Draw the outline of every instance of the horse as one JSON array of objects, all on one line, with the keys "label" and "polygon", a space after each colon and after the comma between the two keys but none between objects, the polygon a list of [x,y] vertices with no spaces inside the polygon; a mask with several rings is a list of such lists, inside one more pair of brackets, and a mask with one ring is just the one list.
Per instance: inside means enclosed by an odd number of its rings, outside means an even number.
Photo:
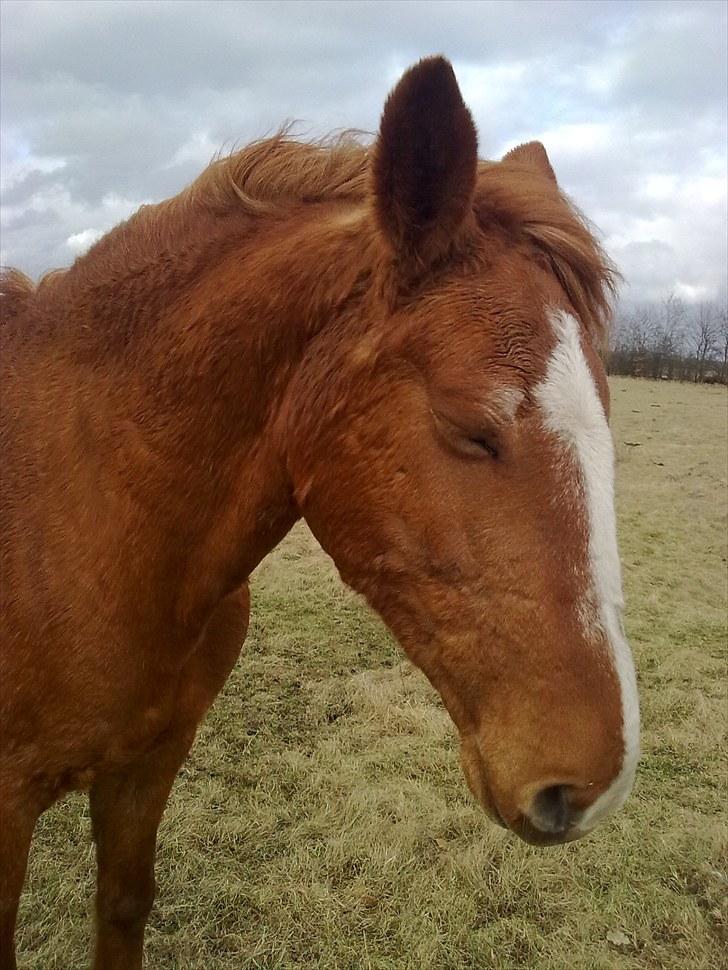
[{"label": "horse", "polygon": [[366,599],[440,695],[459,734],[462,766],[468,787],[491,819],[536,846],[579,839],[624,804],[632,785],[640,746],[635,670],[621,620],[623,603],[614,509],[614,461],[602,353],[618,274],[588,224],[561,190],[542,144],[522,144],[497,161],[479,160],[476,130],[449,61],[433,56],[410,67],[389,95],[374,139],[348,134],[313,143],[298,142],[285,130],[215,161],[176,198],[141,208],[70,266],[33,284],[17,270],[6,270],[2,283],[2,754],[0,967],[15,968],[13,935],[34,824],[46,807],[71,790],[87,789],[97,858],[95,969],[141,968],[145,924],[153,901],[156,832],[174,779],[204,716],[238,659],[249,622],[249,574],[302,517],[346,582]]}]

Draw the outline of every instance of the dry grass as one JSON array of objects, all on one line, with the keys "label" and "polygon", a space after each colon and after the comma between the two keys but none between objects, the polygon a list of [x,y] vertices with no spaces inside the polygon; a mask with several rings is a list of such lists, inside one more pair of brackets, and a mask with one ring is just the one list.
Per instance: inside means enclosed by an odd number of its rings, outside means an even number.
[{"label": "dry grass", "polygon": [[[490,825],[465,793],[450,723],[426,682],[405,663],[381,626],[341,584],[305,529],[299,527],[259,570],[254,581],[254,616],[247,651],[213,710],[174,790],[161,832],[158,899],[148,931],[147,967],[216,970],[319,968],[323,970],[470,970],[474,968],[712,970],[726,966],[727,911],[724,732],[726,725],[726,393],[721,389],[615,379],[612,385],[620,474],[621,537],[629,608],[627,622],[639,666],[644,720],[644,756],[635,793],[624,813],[581,843],[548,850],[532,849]],[[39,823],[21,915],[20,965],[28,970],[85,968],[90,945],[93,862],[86,802],[77,796],[54,808]]]}]

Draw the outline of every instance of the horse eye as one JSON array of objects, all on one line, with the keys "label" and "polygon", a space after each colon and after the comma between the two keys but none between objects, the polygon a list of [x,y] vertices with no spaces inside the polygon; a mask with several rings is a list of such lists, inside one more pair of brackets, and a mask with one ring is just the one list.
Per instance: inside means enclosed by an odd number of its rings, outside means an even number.
[{"label": "horse eye", "polygon": [[483,437],[472,437],[468,440],[479,449],[487,454],[494,459],[499,458],[499,450],[491,441]]}]

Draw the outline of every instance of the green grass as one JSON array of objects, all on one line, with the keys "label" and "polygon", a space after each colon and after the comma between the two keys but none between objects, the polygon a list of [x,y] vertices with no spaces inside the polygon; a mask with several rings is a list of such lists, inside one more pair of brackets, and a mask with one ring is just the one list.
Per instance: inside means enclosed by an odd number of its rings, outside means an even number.
[{"label": "green grass", "polygon": [[[717,970],[728,965],[728,841],[726,827],[726,390],[613,378],[613,423],[618,456],[620,532],[628,607],[626,621],[637,661],[642,699],[644,755],[634,794],[621,814],[579,843],[547,850],[533,849],[491,825],[468,796],[458,765],[454,730],[430,686],[405,661],[379,622],[340,582],[304,527],[298,527],[253,577],[254,617],[244,655],[206,722],[176,785],[162,826],[158,859],[158,899],[147,934],[146,967],[228,970],[315,968],[322,970],[472,970],[478,968],[546,970]],[[93,861],[86,801],[78,795],[53,808],[39,823],[20,918],[19,965],[28,970],[70,970],[87,966],[92,924]]]}]

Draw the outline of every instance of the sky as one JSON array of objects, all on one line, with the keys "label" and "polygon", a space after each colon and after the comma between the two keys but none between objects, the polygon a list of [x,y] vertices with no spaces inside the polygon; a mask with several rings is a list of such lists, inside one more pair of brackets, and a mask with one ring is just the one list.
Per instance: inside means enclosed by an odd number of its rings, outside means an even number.
[{"label": "sky", "polygon": [[519,142],[538,139],[545,144],[561,186],[600,230],[604,244],[626,278],[621,295],[626,301],[660,299],[672,292],[686,301],[725,300],[727,281],[727,78],[728,4],[722,0],[494,0],[379,2],[159,0],[4,0],[0,6],[2,58],[0,94],[1,261],[36,277],[51,268],[68,265],[102,234],[146,202],[164,199],[187,185],[219,150],[228,151],[296,119],[302,138],[348,127],[375,133],[385,97],[404,69],[423,56],[440,52],[451,60],[478,129],[480,156],[497,159]]}]

